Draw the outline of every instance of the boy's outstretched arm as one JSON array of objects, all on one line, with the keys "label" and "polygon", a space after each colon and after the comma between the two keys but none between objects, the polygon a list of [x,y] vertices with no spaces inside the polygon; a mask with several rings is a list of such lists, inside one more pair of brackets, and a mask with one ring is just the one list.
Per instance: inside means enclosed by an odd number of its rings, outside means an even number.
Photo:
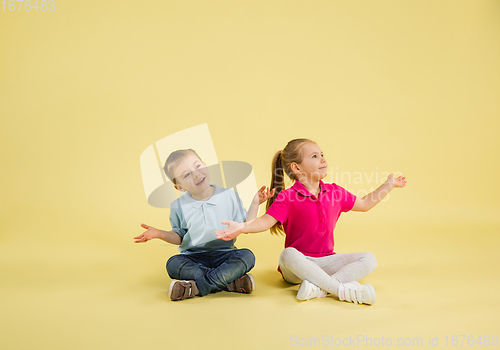
[{"label": "boy's outstretched arm", "polygon": [[141,243],[146,242],[152,239],[158,238],[172,244],[179,245],[182,243],[182,239],[176,232],[172,231],[165,231],[157,229],[151,226],[145,224],[141,224],[141,227],[148,229],[144,233],[134,238],[136,243]]},{"label": "boy's outstretched arm", "polygon": [[406,186],[406,178],[402,176],[395,178],[394,174],[390,174],[387,179],[382,185],[372,192],[368,194],[362,198],[357,197],[354,205],[352,209],[354,211],[358,211],[365,212],[371,209],[376,205],[394,188],[401,188]]},{"label": "boy's outstretched arm", "polygon": [[224,221],[220,223],[224,224],[229,226],[224,229],[220,231],[215,232],[218,238],[225,240],[231,240],[235,238],[242,233],[253,233],[262,232],[267,230],[273,226],[277,221],[275,218],[267,214],[265,214],[258,218],[242,223],[237,223],[233,221]]},{"label": "boy's outstretched arm", "polygon": [[248,222],[256,218],[257,216],[260,204],[264,203],[265,202],[274,195],[275,191],[275,189],[269,190],[266,186],[262,186],[257,192],[253,199],[252,203],[247,213],[246,218],[246,222]]}]

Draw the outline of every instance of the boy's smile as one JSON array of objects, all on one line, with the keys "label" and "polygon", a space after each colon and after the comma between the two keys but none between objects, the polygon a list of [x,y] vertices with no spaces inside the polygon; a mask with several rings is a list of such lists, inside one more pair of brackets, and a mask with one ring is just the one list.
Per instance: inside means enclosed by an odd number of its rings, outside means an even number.
[{"label": "boy's smile", "polygon": [[208,200],[216,189],[210,186],[210,176],[205,163],[202,162],[199,158],[194,155],[187,155],[173,170],[176,181],[176,189],[190,193],[193,198],[197,200]]}]

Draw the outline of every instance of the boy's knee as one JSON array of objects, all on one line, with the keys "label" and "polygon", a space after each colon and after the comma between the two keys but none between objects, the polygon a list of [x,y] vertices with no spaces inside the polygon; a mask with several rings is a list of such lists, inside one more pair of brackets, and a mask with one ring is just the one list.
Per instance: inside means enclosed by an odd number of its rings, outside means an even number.
[{"label": "boy's knee", "polygon": [[244,248],[243,249],[239,249],[239,254],[240,258],[244,261],[247,266],[248,271],[252,269],[255,265],[255,256],[251,250]]},{"label": "boy's knee", "polygon": [[168,266],[172,266],[176,264],[182,260],[183,258],[179,255],[176,255],[172,256],[167,260],[166,265],[167,269],[170,267]]},{"label": "boy's knee", "polygon": [[166,267],[167,272],[171,278],[177,279],[178,277],[181,264],[184,260],[184,259],[185,258],[180,255],[175,255],[171,257],[167,260]]}]

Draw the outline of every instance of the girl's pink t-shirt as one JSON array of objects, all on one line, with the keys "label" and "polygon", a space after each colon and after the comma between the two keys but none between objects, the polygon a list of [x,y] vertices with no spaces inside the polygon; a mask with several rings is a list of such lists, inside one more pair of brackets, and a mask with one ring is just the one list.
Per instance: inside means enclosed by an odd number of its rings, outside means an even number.
[{"label": "girl's pink t-shirt", "polygon": [[282,224],[286,234],[285,247],[293,247],[307,256],[320,257],[334,254],[334,238],[333,234],[336,223],[341,213],[352,209],[356,200],[356,196],[335,183],[325,184],[320,180],[320,191],[317,197],[311,194],[300,181],[295,181],[294,185],[290,188],[280,192],[276,199],[266,213]]}]

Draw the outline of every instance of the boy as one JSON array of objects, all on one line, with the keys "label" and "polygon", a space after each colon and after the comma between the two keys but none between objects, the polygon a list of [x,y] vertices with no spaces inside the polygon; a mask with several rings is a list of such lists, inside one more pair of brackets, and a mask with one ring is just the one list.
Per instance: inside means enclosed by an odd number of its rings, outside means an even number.
[{"label": "boy", "polygon": [[212,292],[223,290],[234,292],[250,293],[256,288],[251,274],[246,274],[254,267],[255,257],[249,249],[237,249],[234,245],[235,240],[225,241],[217,238],[215,231],[223,228],[221,221],[230,217],[237,222],[253,220],[257,215],[259,205],[275,194],[264,186],[257,192],[247,214],[235,190],[222,188],[210,184],[210,176],[206,165],[193,149],[175,151],[170,154],[165,163],[164,170],[176,189],[186,193],[172,203],[170,214],[171,231],[163,231],[147,225],[141,224],[147,231],[134,238],[136,243],[144,242],[156,238],[178,245],[181,254],[172,256],[167,262],[166,267],[169,275],[173,280],[168,293],[171,300],[181,300],[194,297],[196,295],[203,296]]}]

